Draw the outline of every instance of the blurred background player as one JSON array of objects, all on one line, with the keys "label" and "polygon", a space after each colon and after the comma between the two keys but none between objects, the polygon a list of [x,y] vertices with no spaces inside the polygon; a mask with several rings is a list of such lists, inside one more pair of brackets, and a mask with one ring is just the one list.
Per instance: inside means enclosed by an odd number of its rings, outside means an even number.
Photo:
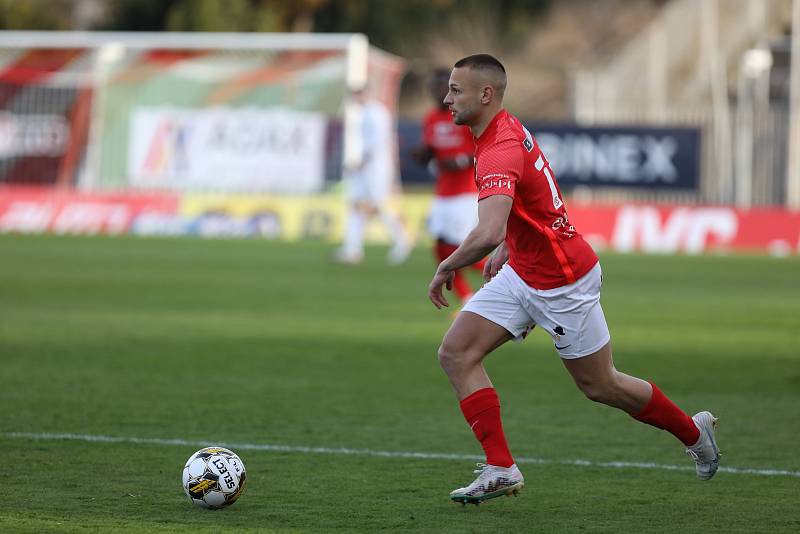
[{"label": "blurred background player", "polygon": [[[449,69],[440,69],[433,72],[429,87],[431,95],[437,106],[428,112],[424,118],[422,144],[413,153],[414,157],[423,164],[429,164],[436,179],[434,196],[428,222],[429,232],[435,238],[434,255],[439,263],[454,252],[478,221],[477,202],[477,188],[475,184],[473,167],[474,155],[474,140],[468,127],[454,124],[451,113],[443,101],[448,91]],[[472,289],[467,278],[461,269],[454,274],[453,291],[463,303],[472,295]],[[484,264],[483,259],[471,266],[481,272]]]},{"label": "blurred background player", "polygon": [[352,93],[353,112],[361,132],[361,150],[356,164],[347,166],[344,171],[344,178],[348,203],[343,243],[334,258],[341,263],[357,263],[362,261],[364,252],[364,234],[368,220],[376,215],[384,225],[392,242],[388,257],[389,263],[398,264],[406,260],[411,250],[410,243],[400,218],[389,206],[389,200],[397,184],[397,146],[395,140],[394,125],[391,113],[383,103],[370,95],[369,87]]}]

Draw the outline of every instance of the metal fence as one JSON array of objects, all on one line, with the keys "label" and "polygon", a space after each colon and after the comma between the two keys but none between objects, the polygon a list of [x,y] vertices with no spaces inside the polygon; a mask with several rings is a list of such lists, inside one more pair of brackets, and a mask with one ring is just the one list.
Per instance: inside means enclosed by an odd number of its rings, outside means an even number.
[{"label": "metal fence", "polygon": [[788,185],[800,180],[789,167],[790,151],[800,152],[789,140],[792,113],[798,121],[798,111],[791,106],[790,99],[800,99],[800,90],[790,91],[791,73],[798,57],[791,61],[789,41],[799,42],[796,30],[791,39],[787,29],[798,26],[791,18],[800,19],[800,0],[674,0],[664,6],[660,16],[621,51],[614,54],[602,65],[577,72],[574,79],[575,120],[584,125],[638,125],[693,126],[702,130],[702,179],[697,191],[673,193],[631,189],[627,191],[594,189],[583,194],[595,200],[635,200],[700,204],[734,204],[743,208],[767,205],[794,205]]}]

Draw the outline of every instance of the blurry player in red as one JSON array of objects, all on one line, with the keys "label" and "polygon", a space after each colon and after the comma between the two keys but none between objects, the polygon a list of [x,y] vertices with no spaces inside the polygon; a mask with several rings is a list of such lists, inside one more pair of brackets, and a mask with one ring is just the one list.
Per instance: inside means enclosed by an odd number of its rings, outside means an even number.
[{"label": "blurry player in red", "polygon": [[459,312],[439,348],[439,360],[458,396],[463,414],[486,453],[486,464],[479,464],[478,478],[468,486],[454,490],[449,496],[453,501],[477,504],[486,499],[518,492],[525,482],[513,459],[503,434],[499,399],[481,362],[489,353],[510,339],[521,340],[536,324],[550,335],[563,362],[578,387],[590,399],[625,411],[637,420],[669,431],[687,447],[686,451],[695,461],[698,478],[708,481],[716,472],[720,455],[714,439],[714,417],[707,410],[690,417],[665,396],[654,384],[617,371],[613,364],[610,337],[600,303],[601,270],[596,254],[571,224],[551,168],[535,140],[518,119],[501,108],[506,84],[505,68],[494,57],[482,54],[465,58],[456,63],[449,79],[449,91],[444,101],[451,111],[455,123],[469,126],[476,141],[476,181],[479,192],[479,223],[453,254],[441,262],[429,286],[429,298],[437,308],[448,306],[442,287],[451,287],[455,270],[471,264],[495,250],[484,270],[485,284]]},{"label": "blurry player in red", "polygon": [[[429,232],[436,240],[433,252],[439,263],[452,254],[477,223],[477,189],[474,178],[474,144],[471,132],[468,127],[454,124],[451,114],[443,100],[448,91],[450,71],[445,69],[436,69],[433,74],[430,85],[431,95],[437,103],[437,107],[429,111],[424,118],[422,146],[413,152],[415,156],[421,163],[434,163],[436,176],[435,195],[429,217]],[[466,302],[474,292],[462,270],[456,270],[453,279],[453,291],[462,302]],[[470,267],[483,271],[485,261],[481,260]]]}]

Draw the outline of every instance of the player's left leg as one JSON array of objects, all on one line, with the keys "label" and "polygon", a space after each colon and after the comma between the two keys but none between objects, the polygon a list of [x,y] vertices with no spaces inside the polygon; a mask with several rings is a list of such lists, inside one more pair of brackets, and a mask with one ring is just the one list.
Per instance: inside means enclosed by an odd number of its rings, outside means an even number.
[{"label": "player's left leg", "polygon": [[621,373],[614,367],[610,341],[594,354],[570,359],[562,358],[563,363],[572,376],[579,389],[591,400],[621,409],[632,415],[640,413],[647,404],[652,395],[652,386],[646,381]]},{"label": "player's left leg", "polygon": [[713,416],[697,415],[692,419],[653,384],[618,371],[614,366],[610,338],[600,301],[601,272],[598,265],[574,284],[553,290],[536,292],[537,311],[544,316],[536,321],[553,336],[556,348],[565,366],[582,392],[590,399],[622,410],[641,422],[666,430],[674,435],[687,447],[687,452],[696,460],[698,476],[704,480],[711,478],[716,471],[720,456],[713,435]]},{"label": "player's left leg", "polygon": [[656,385],[620,372],[614,368],[610,343],[595,353],[585,357],[562,360],[579,388],[589,399],[623,410],[636,419],[642,422],[670,432],[687,447],[686,452],[695,460],[697,476],[702,480],[707,480],[713,477],[718,467],[720,455],[714,436],[714,429],[716,420],[710,412],[700,412],[691,418],[667,397]]}]

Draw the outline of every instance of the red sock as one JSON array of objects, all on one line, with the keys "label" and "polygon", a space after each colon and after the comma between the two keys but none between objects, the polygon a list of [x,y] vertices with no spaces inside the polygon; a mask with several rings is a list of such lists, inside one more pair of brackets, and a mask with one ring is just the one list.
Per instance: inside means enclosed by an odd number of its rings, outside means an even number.
[{"label": "red sock", "polygon": [[650,382],[652,389],[652,397],[644,409],[633,417],[642,422],[666,430],[671,433],[687,446],[693,445],[698,441],[700,434],[698,429],[693,420],[658,389],[654,383]]},{"label": "red sock", "polygon": [[485,451],[487,464],[502,467],[509,467],[515,463],[508,448],[503,430],[500,412],[500,404],[499,399],[494,388],[484,388],[473,393],[460,402],[462,413]]}]

